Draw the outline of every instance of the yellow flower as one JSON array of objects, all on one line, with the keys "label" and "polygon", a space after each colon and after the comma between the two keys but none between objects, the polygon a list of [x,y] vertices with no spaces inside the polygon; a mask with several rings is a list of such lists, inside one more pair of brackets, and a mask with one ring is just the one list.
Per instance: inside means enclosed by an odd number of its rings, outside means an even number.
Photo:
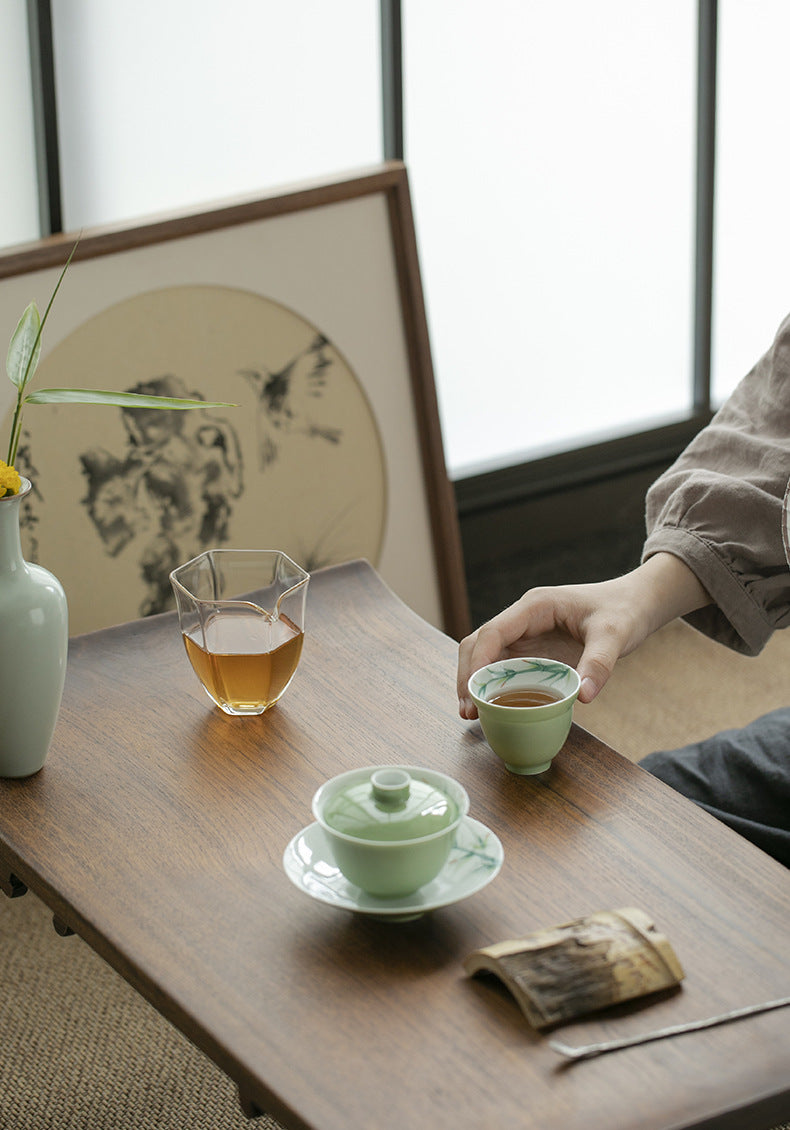
[{"label": "yellow flower", "polygon": [[21,487],[21,479],[15,468],[0,460],[0,497],[10,494],[14,494],[18,493]]}]

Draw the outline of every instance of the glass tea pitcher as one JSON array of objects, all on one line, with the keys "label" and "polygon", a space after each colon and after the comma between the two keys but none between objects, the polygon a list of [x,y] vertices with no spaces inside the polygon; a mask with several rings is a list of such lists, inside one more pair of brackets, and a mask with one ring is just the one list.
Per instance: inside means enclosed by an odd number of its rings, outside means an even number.
[{"label": "glass tea pitcher", "polygon": [[296,670],[302,652],[306,596],[310,575],[280,550],[210,549],[172,571],[169,578],[176,598],[180,627],[190,663],[212,701],[229,715],[258,715],[269,709],[284,693]]}]

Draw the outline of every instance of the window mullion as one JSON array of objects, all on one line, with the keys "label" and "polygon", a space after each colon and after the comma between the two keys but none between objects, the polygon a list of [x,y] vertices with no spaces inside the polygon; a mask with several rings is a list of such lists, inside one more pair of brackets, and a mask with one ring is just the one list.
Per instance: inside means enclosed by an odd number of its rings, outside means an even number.
[{"label": "window mullion", "polygon": [[402,28],[401,0],[380,0],[382,105],[383,127],[383,148],[385,160],[404,160],[403,126]]},{"label": "window mullion", "polygon": [[28,26],[39,204],[39,219],[42,236],[62,231],[62,220],[59,147],[57,122],[52,21],[50,0],[28,0]]},{"label": "window mullion", "polygon": [[697,146],[696,182],[694,328],[693,404],[696,413],[709,411],[711,407],[712,297],[714,245],[715,151],[718,0],[698,0]]}]

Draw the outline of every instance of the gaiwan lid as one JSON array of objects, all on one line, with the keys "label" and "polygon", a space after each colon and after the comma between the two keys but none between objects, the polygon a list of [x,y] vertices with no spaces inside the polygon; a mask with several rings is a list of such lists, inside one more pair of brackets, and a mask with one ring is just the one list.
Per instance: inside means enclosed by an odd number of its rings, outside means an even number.
[{"label": "gaiwan lid", "polygon": [[323,815],[325,823],[335,831],[359,839],[390,842],[420,839],[444,830],[459,818],[459,807],[452,798],[436,786],[412,777],[406,770],[399,768],[382,768],[373,771],[369,777],[335,793],[327,802]]}]

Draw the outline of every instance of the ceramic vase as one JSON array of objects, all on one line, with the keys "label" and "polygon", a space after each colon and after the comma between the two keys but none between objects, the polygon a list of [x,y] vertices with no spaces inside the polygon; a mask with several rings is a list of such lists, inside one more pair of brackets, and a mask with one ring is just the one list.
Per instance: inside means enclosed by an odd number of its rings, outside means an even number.
[{"label": "ceramic vase", "polygon": [[66,596],[60,582],[47,569],[23,559],[20,535],[20,512],[23,500],[31,490],[30,480],[23,479],[19,493],[0,497],[0,649],[2,656],[2,677],[0,681],[0,777],[11,778],[27,777],[41,769],[48,753],[60,705],[66,670],[68,639],[68,620]]}]

